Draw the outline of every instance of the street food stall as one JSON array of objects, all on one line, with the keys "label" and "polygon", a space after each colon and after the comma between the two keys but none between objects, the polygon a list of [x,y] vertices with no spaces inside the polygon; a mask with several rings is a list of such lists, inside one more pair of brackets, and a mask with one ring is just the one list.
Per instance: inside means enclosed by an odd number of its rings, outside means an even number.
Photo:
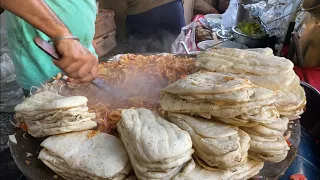
[{"label": "street food stall", "polygon": [[[195,17],[194,21],[182,28],[181,33],[172,45],[172,53],[154,53],[138,54],[126,53],[105,57],[106,61],[99,63],[98,69],[99,77],[91,83],[78,84],[71,81],[64,73],[60,73],[31,92],[29,96],[14,108],[15,113],[12,121],[14,132],[9,138],[9,146],[13,159],[25,177],[30,180],[81,179],[137,179],[141,180],[158,179],[170,180],[217,179],[221,180],[238,179],[288,179],[299,180],[320,178],[320,161],[314,138],[319,138],[320,127],[319,112],[320,93],[308,83],[302,82],[295,72],[295,64],[287,58],[276,56],[275,45],[284,35],[282,30],[270,31],[270,26],[263,26],[264,16],[255,15],[247,20],[238,22],[236,14],[232,16],[233,26],[226,22],[226,17],[238,4],[231,1],[230,8],[225,15],[213,14]],[[116,46],[114,27],[107,29],[100,27],[95,38],[102,56]],[[45,52],[55,58],[59,55],[51,44],[39,38],[35,42]],[[249,17],[256,12],[275,11],[261,3],[246,7],[250,9]],[[106,27],[102,18],[112,19],[113,15],[111,11],[98,11],[103,14],[95,26]],[[289,4],[281,4],[278,9],[287,8]],[[272,39],[279,32],[279,36]]]},{"label": "street food stall", "polygon": [[[198,55],[149,54],[143,55],[126,54],[118,55],[99,65],[99,75],[104,79],[106,84],[115,91],[106,93],[93,85],[69,83],[67,78],[61,75],[53,78],[52,82],[45,84],[36,92],[15,108],[16,133],[9,138],[11,152],[19,168],[28,179],[74,179],[71,177],[102,176],[98,169],[107,174],[113,163],[104,163],[93,170],[92,164],[98,163],[105,158],[118,158],[119,162],[109,177],[116,177],[145,179],[168,176],[175,179],[212,178],[221,177],[226,179],[238,177],[260,179],[277,179],[281,177],[296,158],[301,140],[301,129],[299,117],[305,110],[306,98],[304,89],[300,85],[294,72],[292,62],[284,58],[277,57],[271,54],[237,49],[223,48],[203,52]],[[160,158],[176,156],[183,159],[157,160],[153,167],[166,168],[172,163],[181,166],[174,174],[170,168],[158,175],[159,171],[139,163],[146,157],[146,163],[154,158]],[[234,58],[248,59],[246,68],[241,64],[246,61],[238,61]],[[280,80],[271,84],[267,82],[276,77]],[[181,148],[177,147],[183,147],[183,155],[176,155]],[[152,172],[145,174],[141,172],[148,169]],[[249,73],[237,74],[239,70]],[[225,69],[219,68],[222,64],[226,65]],[[115,149],[109,147],[115,147],[119,153],[114,153]],[[138,162],[131,158],[139,158]],[[260,62],[259,67],[254,62]],[[77,173],[81,168],[83,173]],[[274,61],[271,65],[268,61]],[[216,57],[221,57],[219,61]]]}]

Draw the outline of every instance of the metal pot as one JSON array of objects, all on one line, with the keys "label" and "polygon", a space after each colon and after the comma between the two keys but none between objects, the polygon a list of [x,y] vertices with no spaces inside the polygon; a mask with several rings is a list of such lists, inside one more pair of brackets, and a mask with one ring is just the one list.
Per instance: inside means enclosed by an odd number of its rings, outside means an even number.
[{"label": "metal pot", "polygon": [[268,36],[266,35],[259,36],[255,37],[244,34],[240,32],[235,28],[237,27],[233,27],[232,29],[235,41],[239,43],[243,44],[250,48],[262,48],[267,47],[268,43]]}]

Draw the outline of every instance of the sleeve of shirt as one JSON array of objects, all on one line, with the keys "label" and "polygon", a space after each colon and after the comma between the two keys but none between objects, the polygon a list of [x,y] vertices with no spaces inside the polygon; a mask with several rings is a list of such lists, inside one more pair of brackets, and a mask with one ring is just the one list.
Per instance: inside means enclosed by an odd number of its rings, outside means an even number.
[{"label": "sleeve of shirt", "polygon": [[195,0],[194,4],[194,8],[195,10],[200,12],[203,13],[210,13],[211,9],[213,8],[215,8],[203,0]]}]

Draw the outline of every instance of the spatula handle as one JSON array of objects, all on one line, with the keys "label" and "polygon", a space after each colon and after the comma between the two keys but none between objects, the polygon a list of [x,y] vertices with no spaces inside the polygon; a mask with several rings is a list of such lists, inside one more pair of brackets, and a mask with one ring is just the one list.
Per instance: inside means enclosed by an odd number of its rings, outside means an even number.
[{"label": "spatula handle", "polygon": [[52,57],[53,58],[57,60],[59,60],[61,56],[60,55],[57,51],[55,47],[48,42],[44,40],[39,37],[35,37],[34,39],[34,43],[41,49],[46,53]]}]

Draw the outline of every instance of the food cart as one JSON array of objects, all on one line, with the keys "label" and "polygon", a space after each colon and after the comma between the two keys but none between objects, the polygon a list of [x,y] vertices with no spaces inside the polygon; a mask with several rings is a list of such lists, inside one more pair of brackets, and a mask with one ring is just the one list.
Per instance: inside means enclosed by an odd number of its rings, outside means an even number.
[{"label": "food cart", "polygon": [[[68,82],[61,76],[52,78],[52,82],[43,85],[37,92],[50,91],[65,97],[82,96],[88,98],[88,112],[96,114],[99,126],[95,130],[108,133],[118,138],[121,133],[117,131],[117,123],[122,120],[121,110],[139,107],[150,108],[164,118],[171,112],[168,108],[164,112],[159,103],[165,94],[175,94],[163,89],[174,84],[180,87],[178,82],[185,81],[191,76],[198,73],[206,73],[212,76],[221,73],[224,78],[216,84],[218,90],[220,84],[224,84],[237,78],[241,79],[241,73],[232,69],[230,63],[234,63],[234,59],[252,58],[258,62],[264,62],[262,66],[266,68],[268,62],[264,61],[276,59],[278,64],[281,60],[293,66],[286,58],[280,59],[273,55],[273,51],[269,49],[262,49],[268,40],[267,36],[260,37],[244,34],[243,30],[249,26],[255,28],[257,24],[238,24],[229,31],[220,28],[223,17],[219,15],[208,15],[199,18],[182,30],[182,33],[173,44],[173,54],[162,53],[158,54],[121,54],[110,58],[99,65],[99,75],[104,78],[106,84],[117,87],[117,92],[113,94],[104,94],[88,84],[76,85]],[[249,177],[255,179],[286,179],[293,174],[301,173],[310,179],[319,179],[319,156],[314,148],[315,144],[311,139],[315,137],[319,139],[319,125],[318,112],[320,93],[310,85],[302,82],[300,87],[299,82],[295,81],[299,88],[303,87],[304,94],[298,107],[299,111],[306,112],[299,118],[300,112],[294,117],[287,115],[290,121],[286,128],[287,142],[290,147],[285,158],[278,162],[265,162],[263,167],[258,174]],[[39,144],[49,135],[42,137],[37,137],[27,129],[34,125],[27,118],[27,121],[20,121],[10,138],[9,142],[10,150],[14,160],[21,171],[28,179],[36,180],[41,179],[62,179],[57,170],[47,167],[38,157],[39,152],[45,148]],[[230,61],[226,66],[227,71],[225,72],[214,65],[222,62],[218,61],[207,69],[196,63],[206,58],[210,59],[209,53],[217,53],[222,60]],[[242,103],[212,101],[221,106],[245,106],[247,102],[236,99]],[[39,105],[36,110],[24,114],[23,110],[17,110],[16,120],[23,119],[23,116],[33,114],[43,110]],[[238,53],[238,56],[226,54],[224,50],[220,52],[214,48],[220,49],[227,48],[243,49],[239,50],[226,49]],[[238,69],[249,72],[243,74],[250,77],[254,71],[243,67],[241,63]],[[186,102],[193,102],[192,98],[201,96],[203,92],[200,87],[200,94],[192,94]],[[251,84],[246,81],[244,85],[254,89],[256,85]],[[187,115],[205,118],[204,115],[192,113]],[[223,121],[223,117],[216,115],[224,123],[223,127],[231,124]],[[293,73],[293,68],[281,67],[287,70]],[[214,27],[206,31],[202,26]],[[200,81],[195,81],[190,84],[196,86]],[[212,83],[205,85],[203,89],[209,88]],[[42,123],[47,120],[40,118],[38,123]],[[207,73],[202,70],[210,71],[210,68],[218,68]],[[248,63],[248,66],[255,67],[254,63]],[[228,76],[222,73],[230,73],[234,76]],[[195,103],[203,103],[203,98]],[[261,80],[267,79],[269,74],[262,74],[267,77]],[[187,94],[179,94],[181,98]],[[302,167],[309,167],[304,169],[296,170]],[[229,87],[226,92],[232,92]],[[225,92],[215,92],[214,95],[221,93]],[[247,98],[252,98],[254,93]],[[249,103],[255,104],[255,100]],[[212,36],[212,40],[207,41]],[[216,62],[213,57],[212,62]],[[50,104],[50,100],[45,103]],[[61,111],[66,110],[61,107]],[[208,118],[213,121],[217,120]],[[251,89],[247,91],[255,91]]]}]

